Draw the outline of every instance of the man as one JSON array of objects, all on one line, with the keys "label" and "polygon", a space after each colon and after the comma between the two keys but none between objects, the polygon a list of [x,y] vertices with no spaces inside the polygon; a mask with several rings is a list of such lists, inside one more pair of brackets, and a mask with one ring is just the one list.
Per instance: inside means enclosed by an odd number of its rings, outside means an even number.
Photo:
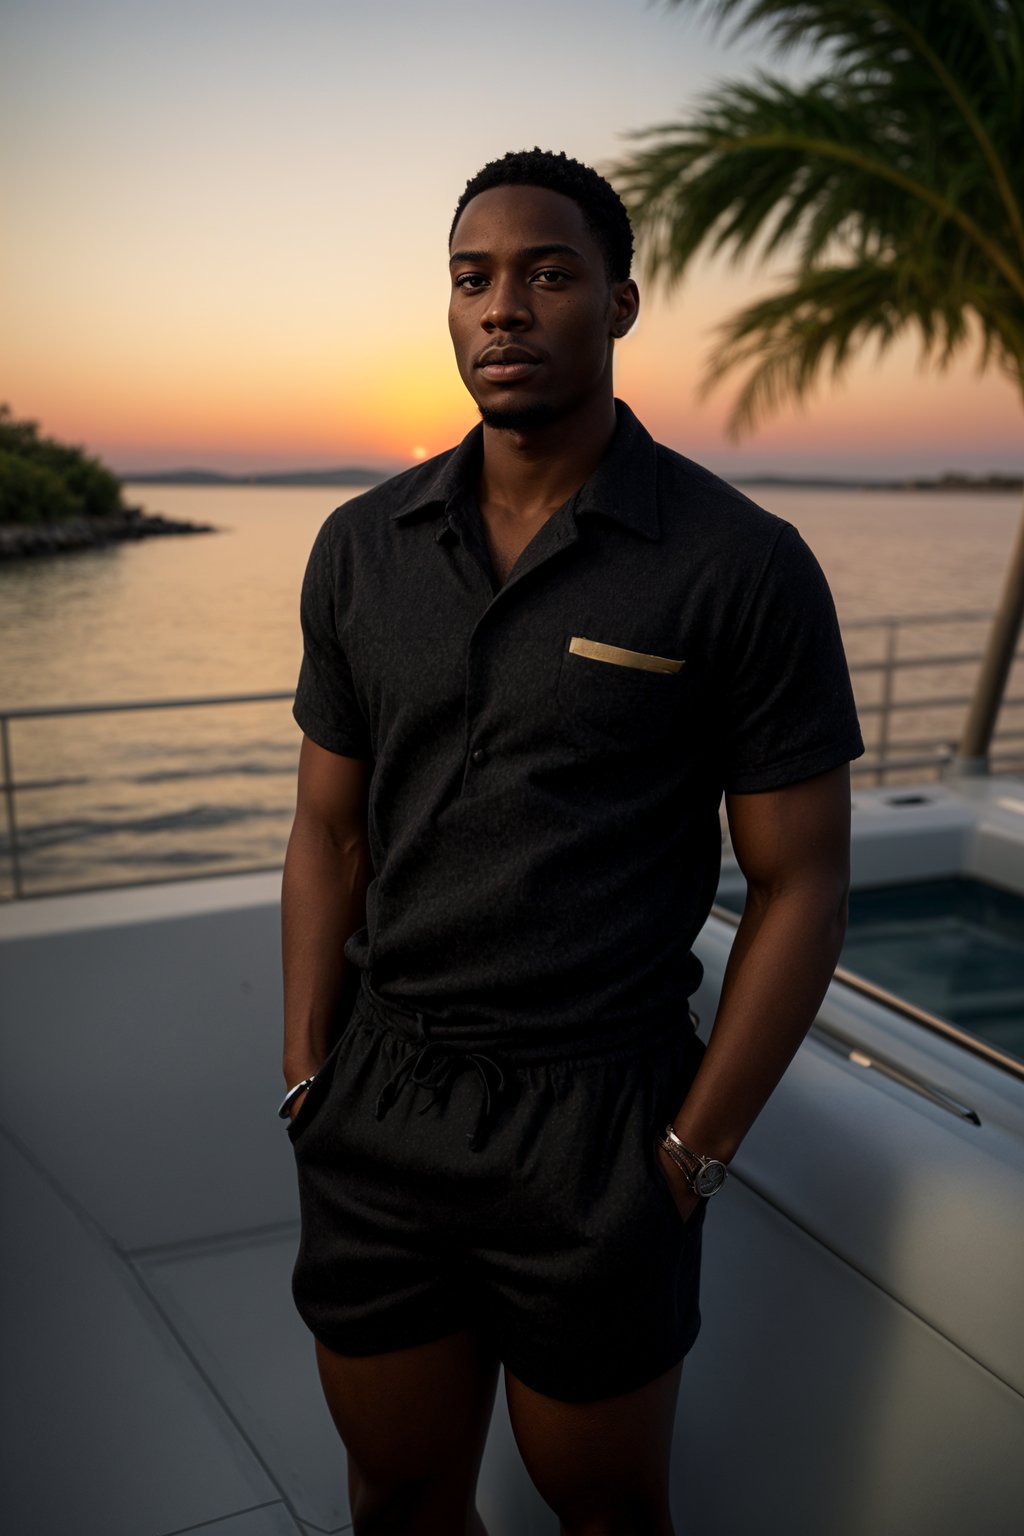
[{"label": "man", "polygon": [[[303,1227],[293,1290],[314,1337],[324,1391],[347,1452],[355,1531],[481,1533],[473,1492],[501,1363],[512,1425],[528,1471],[568,1533],[670,1533],[668,1465],[682,1358],[696,1337],[701,1228],[708,1198],[813,1020],[842,944],[848,872],[850,759],[863,751],[833,608],[820,570],[794,530],[683,457],[657,445],[612,391],[612,349],[638,315],[628,217],[608,183],[566,156],[532,151],[493,162],[467,185],[452,225],[450,329],[460,373],[483,419],[459,447],[345,504],[328,520],[314,545],[303,590],[304,659],[294,709],[304,737],[283,891],[286,995],[285,1104],[299,1172]],[[687,1012],[701,969],[690,951],[717,888],[722,791],[748,895],[706,1055]]]}]

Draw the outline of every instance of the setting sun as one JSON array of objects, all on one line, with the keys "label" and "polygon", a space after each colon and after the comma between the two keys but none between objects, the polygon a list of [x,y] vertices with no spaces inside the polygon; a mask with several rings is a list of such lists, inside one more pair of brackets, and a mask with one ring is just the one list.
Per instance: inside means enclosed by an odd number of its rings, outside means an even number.
[{"label": "setting sun", "polygon": [[411,451],[411,455],[414,460],[419,461],[425,460],[428,456],[428,450],[422,446],[414,446]]}]

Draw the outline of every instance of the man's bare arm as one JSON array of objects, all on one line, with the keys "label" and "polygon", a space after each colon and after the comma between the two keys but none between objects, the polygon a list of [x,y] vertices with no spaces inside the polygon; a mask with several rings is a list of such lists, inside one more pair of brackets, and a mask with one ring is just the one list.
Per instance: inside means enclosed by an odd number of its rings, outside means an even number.
[{"label": "man's bare arm", "polygon": [[346,967],[343,945],[365,920],[365,893],[372,871],[367,836],[367,796],[371,764],[325,751],[305,736],[300,754],[296,813],[286,853],[282,891],[282,923],[285,1019],[283,1066],[286,1083],[291,1086],[316,1072],[330,1050]]},{"label": "man's bare arm", "polygon": [[[680,1139],[697,1153],[729,1161],[772,1092],[813,1021],[833,973],[845,935],[849,872],[850,789],[848,765],[777,791],[727,796],[726,805],[734,851],[747,881],[747,900],[725,973],[718,1010],[706,1054],[684,1104],[673,1122]],[[673,1166],[665,1154],[661,1156],[667,1173]],[[676,1170],[672,1181],[678,1188],[681,1177]]]}]

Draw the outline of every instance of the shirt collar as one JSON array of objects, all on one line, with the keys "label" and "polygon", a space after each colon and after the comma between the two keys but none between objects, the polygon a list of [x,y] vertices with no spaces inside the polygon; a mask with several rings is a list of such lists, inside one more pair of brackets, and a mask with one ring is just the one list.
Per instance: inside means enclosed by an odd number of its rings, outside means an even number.
[{"label": "shirt collar", "polygon": [[[616,399],[617,427],[605,456],[571,502],[574,516],[604,516],[653,541],[661,536],[657,500],[657,444],[627,405]],[[451,505],[474,490],[483,446],[483,426],[478,423],[455,448],[403,476],[404,491],[390,515],[395,521],[409,519],[415,514]]]},{"label": "shirt collar", "polygon": [[597,515],[610,518],[646,538],[656,541],[660,536],[660,523],[657,501],[657,444],[624,401],[616,400],[617,427],[605,456],[577,494],[573,508],[575,515]]}]

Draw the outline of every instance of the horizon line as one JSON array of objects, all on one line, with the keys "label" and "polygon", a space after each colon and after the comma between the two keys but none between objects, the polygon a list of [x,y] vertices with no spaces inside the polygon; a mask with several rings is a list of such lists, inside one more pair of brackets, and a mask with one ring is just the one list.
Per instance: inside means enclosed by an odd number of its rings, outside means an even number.
[{"label": "horizon line", "polygon": [[[375,484],[428,461],[398,461],[396,466],[357,464],[256,471],[227,471],[196,465],[150,470],[113,470],[122,483],[148,484],[243,485],[332,485]],[[843,487],[887,488],[921,486],[977,488],[987,486],[1006,491],[1024,490],[1024,471],[967,471],[947,468],[941,471],[920,470],[869,476],[848,473],[768,469],[722,476],[738,484],[776,484]]]}]

